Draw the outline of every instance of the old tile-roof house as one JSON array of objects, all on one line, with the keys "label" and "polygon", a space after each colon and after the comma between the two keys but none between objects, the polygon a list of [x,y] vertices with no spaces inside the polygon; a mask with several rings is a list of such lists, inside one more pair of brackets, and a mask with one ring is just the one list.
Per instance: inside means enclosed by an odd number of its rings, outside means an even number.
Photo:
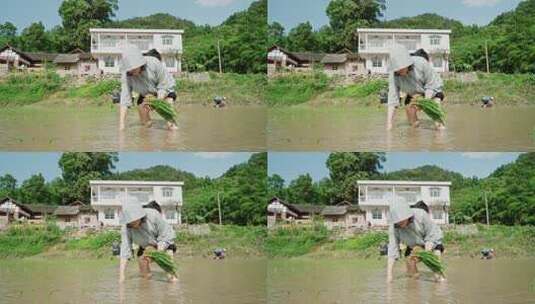
[{"label": "old tile-roof house", "polygon": [[322,58],[321,62],[324,66],[324,71],[327,75],[332,76],[341,76],[348,77],[366,74],[365,61],[360,58],[357,54],[352,53],[348,53],[336,54],[327,54]]},{"label": "old tile-roof house", "polygon": [[69,54],[58,54],[55,58],[53,62],[57,66],[57,70],[58,74],[62,75],[81,76],[94,76],[98,75],[99,71],[97,64],[97,60],[89,53],[84,52],[83,50],[78,49]]},{"label": "old tile-roof house", "polygon": [[324,55],[320,53],[304,52],[291,52],[279,46],[275,45],[268,49],[267,61],[268,69],[268,76],[273,74],[284,69],[299,71],[306,71],[311,70],[313,65],[321,62]]},{"label": "old tile-roof house", "polygon": [[353,228],[366,228],[365,212],[361,211],[357,206],[344,202],[335,206],[329,205],[299,204],[291,204],[283,201],[278,198],[272,198],[268,204],[268,228],[274,228],[278,223],[287,224],[307,224],[312,223],[314,217],[322,217],[325,225],[328,229],[343,229],[347,230]]},{"label": "old tile-roof house", "polygon": [[98,212],[93,209],[92,207],[87,205],[80,201],[76,201],[69,205],[65,206],[58,206],[53,214],[56,216],[56,222],[59,227],[63,229],[68,228],[75,228],[79,229],[90,228],[98,228],[99,224],[98,217],[97,219]]}]

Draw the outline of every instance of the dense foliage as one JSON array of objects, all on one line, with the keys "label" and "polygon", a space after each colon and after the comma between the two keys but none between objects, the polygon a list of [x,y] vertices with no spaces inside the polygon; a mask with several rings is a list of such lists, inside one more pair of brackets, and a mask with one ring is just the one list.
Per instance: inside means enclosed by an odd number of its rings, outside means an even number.
[{"label": "dense foliage", "polygon": [[519,3],[515,10],[501,14],[486,26],[465,25],[458,21],[430,13],[423,14],[412,17],[405,17],[388,21],[379,21],[385,6],[384,1],[336,0],[330,2],[326,10],[330,23],[315,31],[308,23],[303,23],[290,30],[285,35],[285,28],[279,23],[275,22],[269,25],[268,40],[271,44],[276,44],[294,51],[339,52],[348,49],[357,51],[357,44],[355,38],[356,27],[416,28],[435,29],[452,29],[451,43],[450,70],[457,71],[470,71],[475,70],[486,71],[485,44],[488,44],[490,68],[491,72],[516,73],[535,73],[535,0],[525,0]]},{"label": "dense foliage", "polygon": [[62,172],[62,176],[48,183],[41,174],[34,175],[17,186],[17,180],[11,175],[7,174],[0,177],[0,197],[9,196],[23,203],[35,204],[34,203],[55,205],[68,204],[76,200],[86,202],[90,200],[89,180],[94,179],[154,181],[164,180],[169,181],[184,181],[184,205],[185,221],[189,223],[218,223],[218,207],[217,202],[218,196],[221,204],[223,224],[256,225],[265,223],[265,209],[268,199],[266,189],[267,167],[267,153],[257,153],[252,155],[248,162],[231,167],[221,176],[217,178],[197,177],[191,173],[168,166],[161,165],[145,169],[138,169],[116,173],[112,172],[118,159],[117,153],[64,153],[59,160],[59,166]]},{"label": "dense foliage", "polygon": [[246,73],[266,73],[265,52],[267,45],[267,0],[260,0],[253,2],[247,10],[235,13],[227,18],[223,23],[217,26],[197,25],[188,20],[163,13],[154,14],[149,16],[116,21],[112,19],[119,7],[118,0],[64,0],[60,6],[58,11],[63,23],[47,31],[41,22],[33,23],[18,35],[16,26],[9,22],[0,25],[0,47],[7,43],[26,51],[69,52],[78,48],[88,51],[90,44],[89,28],[95,27],[179,29],[184,29],[184,69],[190,71],[219,71],[219,66],[217,46],[219,40],[221,51],[223,72]]},{"label": "dense foliage", "polygon": [[488,202],[491,223],[495,224],[516,225],[535,225],[535,153],[521,154],[515,162],[503,166],[497,169],[486,178],[466,177],[456,172],[445,170],[439,167],[430,165],[384,173],[378,172],[386,158],[383,153],[332,153],[326,162],[331,176],[315,183],[308,174],[301,175],[286,185],[284,179],[278,175],[273,175],[268,178],[268,193],[270,197],[276,196],[291,203],[334,204],[344,201],[358,203],[356,180],[362,179],[399,180],[422,181],[427,180],[452,182],[450,220],[456,223],[486,223],[485,204],[485,196]]}]

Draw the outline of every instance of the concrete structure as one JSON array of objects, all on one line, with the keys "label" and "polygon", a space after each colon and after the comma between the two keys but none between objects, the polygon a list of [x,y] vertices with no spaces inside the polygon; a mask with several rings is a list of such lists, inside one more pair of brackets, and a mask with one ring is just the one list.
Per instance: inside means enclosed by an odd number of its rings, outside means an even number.
[{"label": "concrete structure", "polygon": [[404,45],[411,53],[419,49],[423,49],[430,55],[430,61],[436,72],[449,72],[450,38],[451,30],[419,29],[394,29],[372,28],[359,28],[357,31],[359,44],[358,49],[358,53],[366,62],[366,68],[373,73],[386,74],[388,71],[390,49],[395,44],[399,44]]},{"label": "concrete structure", "polygon": [[90,181],[91,193],[91,205],[98,213],[98,221],[107,226],[118,226],[122,207],[128,204],[135,204],[144,205],[154,200],[161,206],[163,215],[170,224],[182,224],[182,203],[183,205],[182,192],[183,182],[155,181],[123,181],[101,180]]},{"label": "concrete structure", "polygon": [[123,29],[117,28],[113,29],[97,28],[90,29],[91,39],[91,53],[98,62],[98,68],[105,73],[117,74],[120,73],[119,62],[123,48],[128,45],[134,45],[139,48],[141,52],[146,52],[152,49],[156,49],[162,55],[162,61],[165,65],[170,73],[180,73],[182,70],[182,59],[183,47],[182,40],[183,30],[155,29]]},{"label": "concrete structure", "polygon": [[421,200],[425,202],[429,208],[430,215],[434,222],[438,224],[449,224],[449,218],[448,212],[450,204],[450,190],[451,182],[421,181],[394,181],[372,180],[362,180],[357,182],[358,186],[359,200],[358,205],[366,214],[366,220],[370,226],[387,226],[389,214],[388,210],[391,204],[403,203],[412,205]]}]

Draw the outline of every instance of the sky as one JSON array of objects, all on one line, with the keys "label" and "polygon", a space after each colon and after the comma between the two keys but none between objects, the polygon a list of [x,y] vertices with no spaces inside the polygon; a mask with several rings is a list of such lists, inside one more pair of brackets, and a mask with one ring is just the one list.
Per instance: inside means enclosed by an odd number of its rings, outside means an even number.
[{"label": "sky", "polygon": [[[236,153],[216,152],[212,153],[206,152],[187,153],[185,152],[157,152],[153,153],[125,152],[119,154],[119,160],[116,164],[116,168],[113,172],[121,172],[133,169],[142,169],[157,165],[168,165],[194,174],[198,177],[203,177],[208,176],[213,178],[221,175],[227,170],[234,165],[245,162],[249,159],[252,153],[240,152]],[[58,161],[62,153],[19,152],[2,152],[0,155],[0,177],[8,173],[14,176],[20,184],[20,183],[34,174],[42,173],[46,180],[49,181],[61,175],[61,171],[58,166]]]},{"label": "sky", "polygon": [[[156,13],[168,13],[175,16],[193,21],[197,24],[201,24],[218,25],[233,13],[247,9],[254,0],[119,0],[119,9],[116,13],[116,18],[121,20],[133,17],[146,16]],[[35,22],[42,21],[46,28],[49,29],[61,23],[61,19],[58,13],[59,7],[63,0],[18,0],[14,1],[0,0],[5,4],[0,6],[0,23],[11,22],[16,25],[20,32],[24,28]]]},{"label": "sky", "polygon": [[[425,13],[434,13],[461,21],[465,24],[471,24],[486,25],[498,15],[504,12],[509,11],[515,8],[522,0],[386,0],[387,7],[386,18],[388,20],[404,17],[414,16]],[[328,18],[325,12],[328,4],[331,0],[268,0],[268,18],[270,23],[276,21],[280,23],[288,30],[303,22],[309,21],[316,30],[329,22]]]},{"label": "sky", "polygon": [[[436,165],[442,168],[460,173],[466,177],[471,177],[475,176],[482,178],[487,176],[500,166],[514,161],[518,157],[519,153],[475,152],[469,152],[465,153],[457,152],[395,152],[386,154],[386,161],[383,165],[383,172],[388,172],[419,167],[425,165]],[[322,153],[270,152],[268,156],[268,175],[278,174],[288,183],[297,177],[302,174],[309,173],[314,181],[318,181],[325,177],[328,177],[329,173],[325,164],[329,153]]]}]

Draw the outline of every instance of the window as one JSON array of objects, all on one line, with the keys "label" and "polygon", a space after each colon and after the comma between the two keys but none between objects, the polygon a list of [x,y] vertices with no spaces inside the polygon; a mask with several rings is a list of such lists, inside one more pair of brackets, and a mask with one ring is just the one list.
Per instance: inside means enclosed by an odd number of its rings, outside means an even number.
[{"label": "window", "polygon": [[435,35],[431,36],[430,37],[430,45],[440,45],[441,41],[441,36]]},{"label": "window", "polygon": [[172,36],[162,36],[162,44],[165,45],[172,45],[174,40],[174,37]]},{"label": "window", "polygon": [[372,60],[372,66],[375,68],[381,68],[383,65],[382,58],[378,57],[373,57]]},{"label": "window", "polygon": [[176,218],[176,212],[173,210],[169,210],[165,211],[165,213],[166,219],[171,220],[177,219]]},{"label": "window", "polygon": [[91,190],[93,202],[94,200],[95,202],[98,201],[98,193],[96,188],[92,188]]},{"label": "window", "polygon": [[71,222],[71,218],[70,217],[66,217],[64,220],[64,222]]},{"label": "window", "polygon": [[333,65],[332,68],[333,72],[334,71],[338,70],[338,66],[337,65]]},{"label": "window", "polygon": [[105,219],[110,220],[115,219],[115,210],[113,209],[107,209],[104,211],[104,215]]},{"label": "window", "polygon": [[356,223],[360,222],[358,220],[358,217],[353,217],[352,219],[352,223],[356,224]]},{"label": "window", "polygon": [[443,67],[443,63],[442,58],[438,57],[434,58],[432,58],[433,66],[436,68],[441,68]]},{"label": "window", "polygon": [[440,195],[441,189],[439,188],[430,188],[430,196],[433,197],[440,197]]},{"label": "window", "polygon": [[383,219],[382,218],[382,211],[379,209],[376,209],[372,210],[372,219],[377,220]]},{"label": "window", "polygon": [[112,56],[105,56],[104,59],[105,67],[110,68],[115,67],[115,58]]},{"label": "window", "polygon": [[66,65],[65,67],[64,65],[64,70],[68,71],[69,69],[70,71],[70,66]]},{"label": "window", "polygon": [[84,217],[84,222],[85,224],[89,224],[91,222],[91,218],[89,217]]},{"label": "window", "polygon": [[444,219],[443,218],[443,214],[442,211],[438,210],[439,211],[435,210],[434,210],[432,211],[433,219],[440,220]]},{"label": "window", "polygon": [[171,57],[167,57],[165,58],[164,59],[165,65],[170,68],[175,67],[175,58]]},{"label": "window", "polygon": [[162,188],[162,196],[167,198],[172,197],[173,197],[173,188],[167,187],[166,188]]}]

